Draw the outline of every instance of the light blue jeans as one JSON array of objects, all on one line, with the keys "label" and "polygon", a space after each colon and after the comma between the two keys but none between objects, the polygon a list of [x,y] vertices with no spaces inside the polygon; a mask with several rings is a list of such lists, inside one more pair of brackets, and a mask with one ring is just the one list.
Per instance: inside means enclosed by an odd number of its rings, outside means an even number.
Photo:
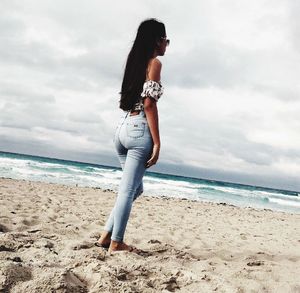
[{"label": "light blue jeans", "polygon": [[118,242],[123,242],[125,231],[131,210],[133,201],[143,192],[143,178],[146,168],[146,162],[151,158],[153,146],[153,141],[144,111],[140,111],[139,115],[130,116],[128,111],[123,113],[119,122],[113,139],[118,156],[123,172],[115,204],[105,225],[104,231],[112,232],[111,239]]}]

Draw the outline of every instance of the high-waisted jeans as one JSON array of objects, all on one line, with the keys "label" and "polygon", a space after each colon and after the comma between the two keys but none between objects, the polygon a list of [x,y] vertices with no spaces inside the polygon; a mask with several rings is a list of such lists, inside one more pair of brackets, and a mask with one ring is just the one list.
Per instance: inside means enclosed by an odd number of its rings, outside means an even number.
[{"label": "high-waisted jeans", "polygon": [[105,225],[104,231],[112,232],[111,239],[118,242],[122,242],[124,237],[126,227],[131,210],[133,201],[143,192],[143,178],[146,168],[146,162],[151,158],[153,146],[153,141],[144,111],[140,111],[139,115],[130,116],[128,112],[122,113],[113,140],[123,172],[122,175],[115,204]]}]

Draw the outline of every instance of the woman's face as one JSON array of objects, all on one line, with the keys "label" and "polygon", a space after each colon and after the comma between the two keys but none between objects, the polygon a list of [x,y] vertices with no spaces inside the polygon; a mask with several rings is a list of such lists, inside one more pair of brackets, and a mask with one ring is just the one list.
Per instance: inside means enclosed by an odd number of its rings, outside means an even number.
[{"label": "woman's face", "polygon": [[169,38],[168,40],[166,35],[165,37],[163,37],[161,38],[159,44],[158,53],[161,57],[162,56],[165,54],[166,48],[169,44],[170,40],[169,42]]}]

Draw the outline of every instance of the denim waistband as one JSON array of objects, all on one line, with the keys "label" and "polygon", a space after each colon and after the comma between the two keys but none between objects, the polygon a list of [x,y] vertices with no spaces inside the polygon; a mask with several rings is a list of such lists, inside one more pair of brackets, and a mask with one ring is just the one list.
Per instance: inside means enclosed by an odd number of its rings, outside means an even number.
[{"label": "denim waistband", "polygon": [[142,119],[140,118],[146,119],[146,116],[144,111],[142,110],[140,110],[140,112],[138,114],[130,116],[130,111],[124,111],[121,116],[121,118],[127,119],[131,119],[129,120],[134,119],[132,120],[138,119]]}]

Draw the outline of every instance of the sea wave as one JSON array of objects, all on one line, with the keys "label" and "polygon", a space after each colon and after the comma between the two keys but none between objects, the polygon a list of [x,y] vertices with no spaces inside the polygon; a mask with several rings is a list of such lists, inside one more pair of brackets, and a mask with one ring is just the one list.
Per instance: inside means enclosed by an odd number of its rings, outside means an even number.
[{"label": "sea wave", "polygon": [[[216,202],[225,202],[241,206],[249,206],[300,213],[300,200],[299,193],[293,192],[289,192],[247,185],[236,184],[227,182],[222,182],[214,180],[200,179],[164,174],[154,173],[147,171],[144,177],[144,195],[150,195],[176,197],[197,200]],[[85,163],[68,161],[55,159],[5,153],[5,156],[0,151],[0,175],[4,177],[33,180],[84,186],[90,186],[103,188],[107,188],[117,191],[122,175],[122,170],[118,168]]]}]

